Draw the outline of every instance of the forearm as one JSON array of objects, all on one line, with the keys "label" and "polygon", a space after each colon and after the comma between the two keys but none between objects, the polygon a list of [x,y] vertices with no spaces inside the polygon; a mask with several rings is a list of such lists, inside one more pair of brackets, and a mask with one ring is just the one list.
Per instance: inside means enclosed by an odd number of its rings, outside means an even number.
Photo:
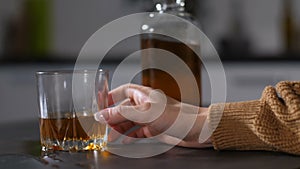
[{"label": "forearm", "polygon": [[184,141],[192,141],[190,142],[198,141],[199,135],[202,129],[205,120],[206,120],[208,111],[207,113],[208,108],[199,108],[199,107],[183,103],[176,105],[177,108],[173,109],[174,112],[179,112],[175,114],[179,114],[176,116],[170,116],[175,119],[171,120],[169,119],[167,120],[172,121],[172,125],[168,130],[167,128],[166,134],[183,140]]},{"label": "forearm", "polygon": [[[187,124],[191,127],[188,133],[187,134],[178,145],[178,146],[187,147],[199,148],[212,147],[212,145],[211,141],[209,137],[206,139],[202,141],[199,141],[199,137],[204,125],[208,115],[208,108],[206,108],[193,106],[192,105],[193,109],[198,109],[198,111],[196,115],[191,116],[190,111],[187,111],[191,108],[187,109],[185,107],[183,114],[185,120],[181,121],[186,124],[181,124],[182,127],[182,125],[186,126]],[[192,127],[191,125],[192,123]]]},{"label": "forearm", "polygon": [[211,139],[215,149],[220,150],[226,149],[247,150],[254,150],[269,149],[267,145],[266,145],[259,139],[255,133],[255,121],[257,117],[261,110],[262,104],[258,99],[253,101],[241,102],[234,103],[218,104],[214,104],[210,106],[208,119],[210,127],[212,134]]},{"label": "forearm", "polygon": [[201,107],[199,108],[198,109],[198,113],[195,117],[195,120],[193,124],[191,129],[188,134],[184,139],[185,141],[198,142],[199,142],[199,138],[200,134],[201,133],[206,120],[207,120],[208,114],[208,110],[210,109]]},{"label": "forearm", "polygon": [[221,107],[225,104],[219,104],[211,105],[208,117],[210,128],[215,129],[211,138],[215,149],[221,150],[225,149],[238,150],[269,150],[285,152],[300,155],[300,86],[300,82],[282,82],[277,84],[276,89],[270,86],[266,87],[260,100],[235,103],[226,103],[223,111]]}]

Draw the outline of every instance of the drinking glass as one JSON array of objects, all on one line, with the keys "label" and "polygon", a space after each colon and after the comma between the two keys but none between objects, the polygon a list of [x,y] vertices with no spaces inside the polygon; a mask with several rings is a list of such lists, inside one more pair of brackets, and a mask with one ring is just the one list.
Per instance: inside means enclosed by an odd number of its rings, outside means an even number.
[{"label": "drinking glass", "polygon": [[90,70],[59,70],[57,71],[42,71],[36,72],[38,94],[39,112],[40,136],[42,149],[43,151],[54,150],[76,151],[85,150],[105,150],[107,142],[107,124],[101,124],[94,119],[94,114],[108,106],[108,72],[101,70],[94,71]]}]

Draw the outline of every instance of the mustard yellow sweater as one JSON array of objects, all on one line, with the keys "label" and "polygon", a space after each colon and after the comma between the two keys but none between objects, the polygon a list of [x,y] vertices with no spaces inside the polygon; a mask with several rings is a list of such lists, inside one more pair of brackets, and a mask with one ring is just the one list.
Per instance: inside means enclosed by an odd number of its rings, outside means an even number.
[{"label": "mustard yellow sweater", "polygon": [[[243,102],[220,104],[214,104],[210,106],[209,121],[211,128],[216,128],[211,138],[215,149],[220,150],[260,150],[279,151],[297,155],[300,155],[300,82],[290,82],[284,81],[277,84],[276,88],[269,86],[264,89],[261,99],[257,100]],[[222,105],[224,109],[222,114]]]}]

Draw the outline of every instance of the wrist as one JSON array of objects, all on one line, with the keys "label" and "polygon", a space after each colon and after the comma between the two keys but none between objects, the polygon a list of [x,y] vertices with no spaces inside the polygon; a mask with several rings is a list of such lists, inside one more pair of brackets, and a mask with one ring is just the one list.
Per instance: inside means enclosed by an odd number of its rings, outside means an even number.
[{"label": "wrist", "polygon": [[[201,132],[206,119],[207,119],[208,115],[208,108],[199,107],[198,109],[198,113],[196,117],[196,119],[191,129],[188,134],[184,139],[186,141],[197,142],[201,143],[199,141],[199,137]],[[204,142],[205,143],[210,142],[210,139],[209,139]]]}]

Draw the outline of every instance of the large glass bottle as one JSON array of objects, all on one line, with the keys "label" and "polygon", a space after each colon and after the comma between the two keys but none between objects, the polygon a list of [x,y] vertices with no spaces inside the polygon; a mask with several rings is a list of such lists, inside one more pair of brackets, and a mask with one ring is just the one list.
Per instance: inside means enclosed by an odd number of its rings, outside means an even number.
[{"label": "large glass bottle", "polygon": [[[142,84],[156,89],[160,89],[167,95],[180,101],[191,104],[200,105],[202,99],[196,101],[195,97],[201,97],[201,62],[198,56],[192,49],[196,50],[200,50],[199,39],[194,39],[198,36],[195,36],[196,31],[190,28],[190,25],[177,19],[170,19],[169,17],[165,17],[164,13],[172,14],[185,19],[199,26],[194,20],[190,14],[185,11],[185,0],[156,0],[156,13],[149,17],[159,17],[154,22],[148,21],[142,25],[141,47],[142,49],[155,48],[166,50],[176,55],[189,67],[193,74],[198,86],[198,94],[195,89],[188,89],[188,98],[182,101],[179,87],[174,78],[169,74],[161,70],[155,69],[147,69],[142,71]],[[155,60],[152,52],[144,52],[142,55],[142,65],[144,66],[148,64],[155,64],[159,60]],[[171,31],[177,35],[187,43],[184,43],[173,38],[159,34],[155,34],[158,29],[160,33],[163,32]],[[191,83],[185,80],[185,75],[180,75],[179,81],[182,83]],[[179,71],[180,67],[178,67]]]},{"label": "large glass bottle", "polygon": [[291,0],[285,0],[281,3],[283,3],[283,23],[282,21],[283,27],[283,31],[285,47],[285,53],[288,54],[294,54],[297,48],[297,38],[296,27],[293,16],[293,11],[292,9],[293,5],[293,1]]}]

